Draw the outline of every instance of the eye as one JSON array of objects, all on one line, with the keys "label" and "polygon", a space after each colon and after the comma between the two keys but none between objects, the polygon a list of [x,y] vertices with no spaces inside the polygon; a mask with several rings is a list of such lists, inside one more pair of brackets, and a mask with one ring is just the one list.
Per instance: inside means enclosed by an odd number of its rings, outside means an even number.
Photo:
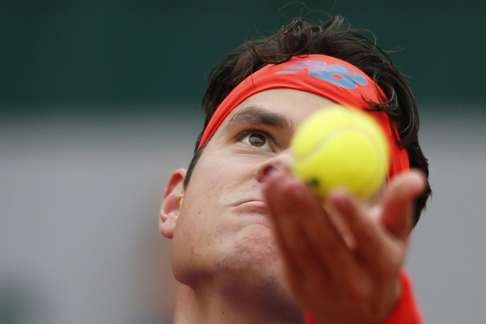
[{"label": "eye", "polygon": [[263,132],[254,130],[250,130],[243,134],[242,135],[240,141],[248,145],[260,148],[267,150],[271,150],[270,141],[271,141],[270,136]]}]

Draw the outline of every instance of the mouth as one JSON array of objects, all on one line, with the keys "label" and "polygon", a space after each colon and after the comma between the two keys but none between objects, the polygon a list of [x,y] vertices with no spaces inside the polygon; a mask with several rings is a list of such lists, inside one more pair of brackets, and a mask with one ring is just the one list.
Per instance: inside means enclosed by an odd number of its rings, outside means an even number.
[{"label": "mouth", "polygon": [[250,213],[255,213],[267,215],[269,212],[268,207],[266,203],[260,200],[246,200],[238,203],[233,207],[236,211]]}]

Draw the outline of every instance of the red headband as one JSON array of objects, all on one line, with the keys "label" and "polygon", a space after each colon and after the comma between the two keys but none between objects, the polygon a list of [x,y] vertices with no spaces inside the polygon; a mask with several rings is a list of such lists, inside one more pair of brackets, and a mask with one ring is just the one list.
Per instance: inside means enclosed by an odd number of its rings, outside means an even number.
[{"label": "red headband", "polygon": [[[265,66],[249,76],[233,89],[217,108],[204,131],[198,144],[199,148],[206,144],[233,109],[250,96],[265,90],[280,88],[294,89],[309,92],[329,99],[343,105],[362,109],[373,108],[374,103],[386,103],[386,96],[377,84],[362,71],[348,62],[329,56],[317,54],[296,56],[281,64],[270,64]],[[403,171],[409,169],[408,155],[405,149],[399,147],[396,137],[397,131],[392,126],[388,115],[384,112],[373,112],[369,115],[374,118],[382,128],[388,140],[391,156],[390,167],[388,179]]]}]

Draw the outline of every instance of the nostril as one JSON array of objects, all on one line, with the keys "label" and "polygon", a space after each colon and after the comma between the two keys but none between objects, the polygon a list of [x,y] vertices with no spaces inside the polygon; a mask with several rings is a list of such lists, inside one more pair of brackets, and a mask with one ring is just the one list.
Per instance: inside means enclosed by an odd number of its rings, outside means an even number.
[{"label": "nostril", "polygon": [[276,170],[275,166],[271,165],[267,165],[261,170],[260,177],[260,181],[265,181],[270,175],[276,171]]}]

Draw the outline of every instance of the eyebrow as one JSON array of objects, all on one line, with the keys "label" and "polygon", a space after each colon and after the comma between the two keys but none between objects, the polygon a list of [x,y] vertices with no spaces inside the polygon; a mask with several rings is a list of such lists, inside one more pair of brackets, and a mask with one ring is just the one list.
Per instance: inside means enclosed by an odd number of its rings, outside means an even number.
[{"label": "eyebrow", "polygon": [[244,123],[247,124],[253,124],[264,125],[277,128],[292,130],[294,126],[292,122],[281,114],[270,112],[259,106],[248,106],[243,110],[237,113],[229,119],[228,128],[236,124]]}]

